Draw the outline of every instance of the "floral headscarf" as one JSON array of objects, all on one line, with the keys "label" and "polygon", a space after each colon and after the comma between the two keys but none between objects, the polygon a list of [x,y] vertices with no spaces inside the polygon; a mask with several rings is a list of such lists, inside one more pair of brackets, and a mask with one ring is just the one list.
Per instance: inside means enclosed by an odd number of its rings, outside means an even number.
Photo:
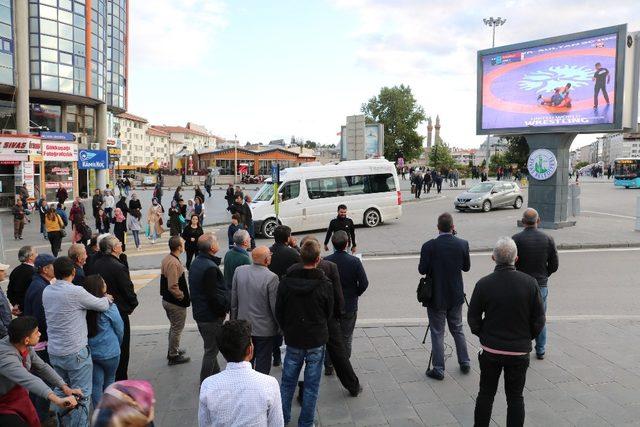
[{"label": "floral headscarf", "polygon": [[102,399],[95,409],[93,418],[92,426],[97,427],[120,426],[139,427],[151,426],[154,418],[154,410],[155,400],[153,388],[149,382],[141,380],[124,380],[113,383],[105,389]]},{"label": "floral headscarf", "polygon": [[117,222],[121,222],[125,221],[125,217],[123,214],[121,209],[120,208],[116,208],[114,212],[115,221]]}]

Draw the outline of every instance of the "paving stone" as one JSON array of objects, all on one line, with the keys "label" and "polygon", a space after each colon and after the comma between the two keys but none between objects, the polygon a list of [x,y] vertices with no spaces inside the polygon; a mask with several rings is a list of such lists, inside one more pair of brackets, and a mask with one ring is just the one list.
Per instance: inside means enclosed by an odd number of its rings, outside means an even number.
[{"label": "paving stone", "polygon": [[386,336],[384,337],[379,337],[371,338],[371,342],[373,346],[380,356],[384,358],[387,357],[398,356],[402,356],[403,354],[402,350],[398,347],[392,337]]},{"label": "paving stone", "polygon": [[359,427],[369,426],[384,425],[388,425],[386,418],[383,413],[382,410],[379,406],[374,406],[366,408],[359,408],[351,410],[351,416],[354,421],[355,425]]},{"label": "paving stone", "polygon": [[385,330],[386,330],[388,335],[394,338],[401,337],[411,337],[411,335],[409,331],[408,331],[406,327],[386,327]]},{"label": "paving stone", "polygon": [[447,404],[448,409],[462,426],[473,426],[474,422],[474,416],[475,404],[463,403],[465,404]]},{"label": "paving stone", "polygon": [[442,403],[422,403],[414,406],[415,409],[422,421],[427,426],[439,426],[449,424],[457,424],[457,421],[449,409]]},{"label": "paving stone", "polygon": [[321,425],[326,426],[340,425],[354,422],[351,418],[351,412],[345,402],[341,402],[333,405],[322,405],[317,407],[318,415],[318,419]]},{"label": "paving stone", "polygon": [[415,410],[410,404],[402,405],[395,404],[397,405],[386,405],[382,406],[382,410],[389,424],[390,425],[395,427],[400,425],[405,426],[420,426],[424,425],[420,417]]},{"label": "paving stone", "polygon": [[409,400],[414,404],[423,403],[430,403],[437,402],[440,400],[438,396],[431,387],[431,386],[424,381],[416,382],[400,384],[400,386]]},{"label": "paving stone", "polygon": [[388,369],[384,361],[379,357],[374,358],[359,358],[358,363],[359,367],[362,372],[384,372]]},{"label": "paving stone", "polygon": [[380,337],[385,337],[389,335],[385,328],[383,327],[377,327],[373,328],[363,328],[364,331],[367,337],[371,338]]},{"label": "paving stone", "polygon": [[410,404],[409,400],[402,389],[398,388],[399,389],[379,390],[374,390],[374,394],[376,399],[380,406],[396,406],[400,405],[405,406]]},{"label": "paving stone", "polygon": [[586,409],[585,406],[563,391],[557,390],[538,390],[531,393],[543,401],[557,412],[578,411]]}]

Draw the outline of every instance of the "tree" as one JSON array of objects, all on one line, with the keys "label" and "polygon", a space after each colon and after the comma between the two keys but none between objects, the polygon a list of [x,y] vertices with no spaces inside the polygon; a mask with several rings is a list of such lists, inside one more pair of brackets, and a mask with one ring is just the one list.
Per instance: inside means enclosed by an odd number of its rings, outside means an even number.
[{"label": "tree", "polygon": [[319,145],[315,142],[310,140],[306,140],[304,144],[304,148],[314,149],[318,147],[316,146]]},{"label": "tree", "polygon": [[401,85],[392,87],[383,87],[378,96],[370,99],[367,103],[362,105],[361,110],[365,115],[368,123],[375,122],[384,124],[384,154],[387,159],[395,160],[396,153],[400,152],[406,161],[416,159],[422,154],[423,146],[423,137],[418,134],[417,128],[426,118],[423,108],[418,104],[409,86]]},{"label": "tree", "polygon": [[589,165],[589,162],[585,161],[580,161],[582,162],[578,162],[574,167],[575,170],[578,170],[584,167]]},{"label": "tree", "polygon": [[500,152],[493,154],[490,159],[489,166],[490,170],[496,170],[500,167],[505,167],[508,163],[505,158],[505,154],[499,153]]},{"label": "tree", "polygon": [[525,137],[518,135],[514,136],[510,136],[505,138],[508,144],[508,148],[504,155],[504,159],[507,164],[516,164],[519,169],[523,167],[527,164],[529,153],[529,147],[526,141]]},{"label": "tree", "polygon": [[431,149],[429,153],[429,162],[430,166],[438,169],[443,168],[451,168],[455,166],[455,161],[451,155],[451,151],[448,145],[443,141],[436,141],[436,143]]}]

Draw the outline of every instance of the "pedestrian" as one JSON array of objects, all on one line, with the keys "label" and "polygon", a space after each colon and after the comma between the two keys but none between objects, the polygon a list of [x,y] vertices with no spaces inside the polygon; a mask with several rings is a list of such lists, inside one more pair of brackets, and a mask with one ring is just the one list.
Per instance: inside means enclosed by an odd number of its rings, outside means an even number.
[{"label": "pedestrian", "polygon": [[[87,310],[106,311],[113,300],[110,295],[98,298],[90,294],[83,288],[72,284],[75,273],[74,265],[71,259],[67,257],[59,257],[53,264],[56,281],[45,288],[42,296],[48,331],[48,351],[51,365],[61,377],[67,379],[70,387],[82,390],[82,395],[91,397],[92,389],[92,374],[93,368],[88,345],[88,334],[86,318]],[[69,415],[71,425],[85,426],[89,423],[89,409],[87,404],[86,410],[80,410],[72,411]]]},{"label": "pedestrian", "polygon": [[136,207],[137,208],[132,209],[127,217],[126,225],[127,229],[131,231],[136,249],[140,251],[140,239],[139,234],[142,228],[141,222],[141,218],[142,218],[140,209]]},{"label": "pedestrian", "polygon": [[[91,401],[94,408],[98,405],[105,389],[115,381],[115,376],[120,357],[120,347],[122,343],[124,332],[124,323],[118,311],[116,304],[111,304],[107,310],[102,312],[91,310],[87,311],[86,318],[88,334],[88,342],[93,364]],[[107,287],[103,279],[98,275],[91,275],[86,278],[83,288],[90,294],[97,298],[102,298],[107,295]]]},{"label": "pedestrian", "polygon": [[198,244],[199,254],[191,265],[188,276],[190,297],[192,302],[192,312],[204,345],[204,352],[200,374],[200,384],[206,378],[221,371],[217,360],[218,348],[216,337],[229,310],[230,304],[230,292],[225,285],[223,274],[219,267],[221,260],[216,255],[219,249],[216,237],[211,233],[205,233],[199,239]]},{"label": "pedestrian", "polygon": [[194,190],[194,199],[196,198],[200,198],[200,200],[204,200],[204,194],[200,188],[200,186],[199,185],[195,185]]},{"label": "pedestrian", "polygon": [[177,186],[175,191],[172,200],[178,203],[181,198],[182,200],[182,193],[181,195],[182,188],[181,186]]},{"label": "pedestrian", "polygon": [[[537,281],[543,302],[545,314],[547,309],[548,283],[549,276],[556,272],[559,266],[558,252],[553,238],[542,232],[538,228],[541,221],[538,212],[532,208],[528,208],[523,212],[522,223],[525,229],[512,237],[516,244],[518,253],[518,259],[515,265],[517,270],[530,275]],[[536,343],[535,345],[536,357],[540,360],[544,359],[546,351],[547,331],[545,324],[540,333],[535,339]]]},{"label": "pedestrian", "polygon": [[436,170],[434,172],[433,180],[436,186],[437,192],[439,194],[441,193],[442,189],[443,176]]},{"label": "pedestrian", "polygon": [[110,229],[111,221],[109,217],[101,207],[98,211],[98,215],[96,218],[96,232],[99,234],[104,234],[109,233]]},{"label": "pedestrian", "polygon": [[108,216],[110,221],[111,221],[113,214],[113,210],[115,206],[115,199],[111,191],[105,190],[104,203],[104,210],[107,215]]},{"label": "pedestrian", "polygon": [[[74,395],[82,396],[82,390],[70,388],[59,374],[48,364],[38,357],[33,347],[39,343],[40,335],[36,319],[30,316],[24,316],[11,321],[8,330],[8,336],[0,341],[0,398],[2,405],[0,412],[0,426],[39,426],[48,420],[40,418],[29,397],[30,393],[64,410],[73,409],[78,404]],[[59,397],[50,387],[58,387],[65,397]]]},{"label": "pedestrian", "polygon": [[349,244],[352,253],[356,253],[356,247],[355,228],[353,220],[347,217],[347,206],[343,204],[339,204],[337,211],[338,213],[336,218],[332,219],[327,230],[324,242],[324,251],[329,251],[328,244],[333,232],[340,230],[347,232],[349,239]]},{"label": "pedestrian", "polygon": [[423,179],[424,191],[428,194],[429,194],[431,189],[432,183],[432,178],[431,173],[427,170],[424,175]]},{"label": "pedestrian", "polygon": [[91,238],[92,234],[91,228],[86,224],[86,219],[83,214],[83,217],[79,221],[76,227],[77,233],[77,243],[82,243],[86,247]]},{"label": "pedestrian", "polygon": [[184,242],[180,236],[172,236],[169,240],[168,246],[171,252],[162,259],[161,266],[160,291],[162,298],[162,304],[170,324],[168,344],[167,359],[170,366],[189,362],[190,358],[184,356],[185,350],[180,348],[180,339],[185,325],[187,308],[190,306],[190,298],[185,275],[185,270],[180,260],[180,256],[184,249]]},{"label": "pedestrian", "polygon": [[249,233],[250,237],[250,247],[254,247],[255,243],[252,235],[251,236],[251,231],[253,227],[252,213],[250,207],[241,193],[235,193],[235,203],[231,206],[230,211],[233,214],[239,214],[241,218],[240,223],[243,229]]},{"label": "pedestrian", "polygon": [[24,310],[25,296],[35,271],[34,262],[38,255],[36,249],[31,246],[22,246],[18,252],[18,259],[21,264],[14,268],[9,277],[9,281],[7,289],[7,296],[11,304],[17,308],[22,313]]},{"label": "pedestrian", "polygon": [[129,202],[128,209],[129,207],[129,212],[131,212],[137,208],[140,212],[142,209],[141,201],[138,198],[136,193],[132,193],[131,198]]},{"label": "pedestrian", "polygon": [[95,189],[94,194],[92,198],[92,210],[94,218],[97,220],[99,212],[103,204],[104,200],[102,195],[100,189]]},{"label": "pedestrian", "polygon": [[66,206],[63,205],[59,203],[55,204],[56,213],[59,215],[63,222],[65,229],[68,225],[69,220],[68,219],[66,212]]},{"label": "pedestrian", "polygon": [[124,323],[124,333],[121,348],[120,358],[116,375],[116,381],[127,379],[128,375],[128,371],[130,342],[130,326],[129,317],[137,306],[138,301],[130,275],[128,267],[121,261],[120,257],[122,253],[122,246],[119,240],[113,236],[109,235],[100,240],[100,249],[102,254],[92,263],[91,270],[91,274],[100,274],[106,283],[109,294],[113,295],[114,300]]},{"label": "pedestrian", "polygon": [[182,222],[184,221],[184,217],[181,212],[180,208],[175,200],[171,200],[171,206],[168,212],[168,221],[170,236],[180,236],[182,229]]},{"label": "pedestrian", "polygon": [[204,233],[201,225],[199,216],[196,214],[192,214],[188,225],[186,225],[182,233],[182,238],[184,239],[185,245],[184,243],[186,254],[186,268],[189,269],[194,255],[198,252],[197,245],[198,238]]},{"label": "pedestrian", "polygon": [[194,213],[199,216],[200,224],[204,225],[205,211],[205,207],[203,201],[205,199],[200,199],[200,197],[196,197],[194,200],[194,204],[193,209]]},{"label": "pedestrian", "polygon": [[300,372],[304,363],[304,387],[302,405],[298,422],[299,427],[313,426],[326,343],[329,338],[328,321],[333,315],[333,294],[330,281],[322,271],[317,268],[320,261],[320,246],[318,242],[310,239],[301,245],[302,268],[296,267],[284,276],[279,285],[276,306],[276,317],[284,335],[287,346],[283,368],[280,388],[282,400],[284,424],[288,424],[291,419],[291,404]]},{"label": "pedestrian", "polygon": [[470,268],[469,242],[455,236],[456,232],[451,214],[443,213],[438,218],[437,228],[439,233],[438,237],[430,240],[422,245],[418,270],[421,275],[427,275],[431,279],[433,286],[432,298],[422,304],[427,308],[432,345],[433,367],[425,372],[428,377],[438,380],[444,380],[445,365],[444,344],[445,323],[449,324],[449,330],[454,339],[457,355],[457,359],[462,373],[467,374],[470,370],[470,363],[462,323],[462,306],[465,300],[462,272],[468,272]]},{"label": "pedestrian", "polygon": [[227,211],[230,211],[233,203],[234,203],[235,197],[234,187],[232,183],[229,183],[227,189],[225,193],[225,199],[227,202]]},{"label": "pedestrian", "polygon": [[[18,306],[12,306],[4,292],[0,286],[0,340],[7,336],[8,332],[8,328],[14,314],[17,315],[18,313]],[[0,281],[4,281],[6,277],[6,271],[11,267],[7,264],[0,264]]]},{"label": "pedestrian", "polygon": [[132,187],[132,185],[128,175],[124,177],[124,184],[125,194],[128,198],[131,189]]},{"label": "pedestrian", "polygon": [[79,200],[74,200],[71,207],[69,215],[69,219],[71,223],[71,242],[78,242],[78,234],[77,225],[82,221],[84,221],[84,213]]},{"label": "pedestrian", "polygon": [[239,230],[234,235],[234,246],[225,254],[224,261],[224,277],[226,288],[230,291],[232,287],[232,281],[236,268],[242,265],[246,265],[251,264],[251,259],[247,250],[250,245],[250,234],[245,230]]},{"label": "pedestrian", "polygon": [[156,183],[152,197],[156,199],[159,204],[161,204],[163,193],[162,187],[160,183]]},{"label": "pedestrian", "polygon": [[118,240],[122,243],[122,251],[125,252],[127,247],[125,246],[126,240],[125,238],[127,230],[126,225],[126,218],[124,214],[120,208],[115,208],[114,216],[113,217],[112,222],[114,225],[113,233]]},{"label": "pedestrian", "polygon": [[414,183],[413,181],[414,187],[414,195],[416,199],[419,199],[421,194],[422,188],[424,183],[423,179],[422,174],[423,173],[419,172],[414,176]]},{"label": "pedestrian", "polygon": [[26,183],[23,182],[21,186],[16,187],[16,192],[17,198],[21,200],[24,207],[27,208],[28,205],[29,193]]},{"label": "pedestrian", "polygon": [[55,277],[53,265],[56,258],[49,254],[39,254],[34,261],[34,275],[25,295],[23,315],[28,316],[32,316],[38,321],[38,325],[41,335],[40,341],[35,347],[35,349],[41,359],[48,363],[49,359],[47,348],[48,339],[46,318],[43,303],[43,293],[47,286],[54,281]]},{"label": "pedestrian", "polygon": [[57,255],[61,249],[61,244],[63,236],[64,224],[62,220],[53,207],[50,207],[45,217],[45,226],[53,255],[57,258]]},{"label": "pedestrian", "polygon": [[128,216],[129,210],[128,204],[127,204],[125,196],[121,196],[119,201],[116,203],[115,207],[120,209],[125,217],[125,218]]},{"label": "pedestrian", "polygon": [[149,230],[148,236],[152,243],[155,244],[156,239],[160,237],[164,231],[162,225],[162,221],[163,209],[158,200],[155,196],[152,200],[152,204],[149,208],[147,216],[147,222]]},{"label": "pedestrian", "polygon": [[39,214],[40,220],[40,232],[45,240],[48,238],[45,226],[45,217],[48,210],[48,205],[44,197],[41,197],[37,203],[36,206]]},{"label": "pedestrian", "polygon": [[490,426],[492,408],[501,372],[504,371],[505,392],[507,403],[506,426],[523,426],[525,417],[523,391],[532,348],[531,342],[541,331],[545,323],[545,314],[539,287],[535,279],[524,273],[516,271],[515,265],[518,255],[516,244],[510,237],[504,237],[499,240],[494,248],[492,257],[496,265],[494,272],[480,279],[475,286],[469,306],[467,319],[472,333],[479,337],[481,349],[478,357],[480,366],[480,385],[475,407],[474,425],[480,427]]},{"label": "pedestrian", "polygon": [[275,310],[279,279],[277,275],[268,269],[272,254],[267,246],[259,246],[251,252],[253,264],[239,266],[234,273],[232,284],[230,319],[240,319],[249,321],[252,326],[252,340],[254,348],[252,363],[255,370],[267,375],[270,373],[274,340],[278,333],[278,326],[275,314]]},{"label": "pedestrian", "polygon": [[211,192],[213,181],[213,179],[211,171],[209,171],[206,176],[204,184],[205,190],[206,190],[209,197],[211,197]]},{"label": "pedestrian", "polygon": [[126,380],[115,382],[105,389],[102,399],[95,409],[92,419],[92,427],[112,427],[117,426],[140,427],[153,427],[154,416],[155,412],[155,400],[153,388],[149,382],[141,380]]},{"label": "pedestrian", "polygon": [[227,233],[228,239],[228,248],[230,249],[234,246],[233,237],[236,231],[242,229],[240,225],[241,218],[239,214],[233,213],[231,219],[231,223],[228,227]]},{"label": "pedestrian", "polygon": [[222,325],[219,340],[220,351],[227,362],[225,370],[206,379],[202,384],[199,397],[198,421],[200,427],[227,426],[254,426],[279,427],[284,425],[282,406],[279,387],[276,379],[252,369],[250,361],[254,358],[255,346],[255,341],[252,342],[252,326],[250,322],[243,320],[231,320]]},{"label": "pedestrian", "polygon": [[348,243],[348,236],[346,232],[339,230],[332,235],[332,244],[335,250],[333,254],[323,258],[327,261],[332,262],[337,265],[344,299],[344,311],[340,317],[340,324],[347,354],[347,358],[351,356],[353,333],[357,319],[358,299],[366,290],[369,284],[367,276],[362,263],[359,258],[349,254],[346,250]]},{"label": "pedestrian", "polygon": [[58,186],[58,188],[56,192],[56,199],[57,199],[59,203],[64,204],[68,197],[68,193],[66,189],[63,187],[63,183],[61,181]]},{"label": "pedestrian", "polygon": [[29,211],[23,207],[23,202],[17,197],[15,204],[12,209],[13,220],[14,228],[14,240],[21,240],[24,238],[22,236],[25,222],[30,222],[27,215]]},{"label": "pedestrian", "polygon": [[68,256],[74,262],[75,275],[72,284],[79,286],[84,286],[86,278],[84,268],[87,258],[87,254],[85,245],[77,243],[71,245],[68,251]]}]

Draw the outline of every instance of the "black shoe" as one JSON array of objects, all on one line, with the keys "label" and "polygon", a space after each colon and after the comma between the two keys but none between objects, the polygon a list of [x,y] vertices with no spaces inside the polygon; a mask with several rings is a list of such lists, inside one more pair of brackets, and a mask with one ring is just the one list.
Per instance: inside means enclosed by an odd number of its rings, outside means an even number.
[{"label": "black shoe", "polygon": [[303,401],[304,385],[304,381],[299,381],[298,384],[299,389],[297,397],[297,400],[300,405],[302,405]]},{"label": "black shoe", "polygon": [[177,355],[179,356],[174,356],[169,358],[168,364],[169,366],[187,363],[190,362],[190,358],[182,355]]},{"label": "black shoe", "polygon": [[460,367],[462,373],[464,374],[468,374],[470,371],[470,365],[466,364],[461,364]]},{"label": "black shoe", "polygon": [[[178,351],[178,355],[181,356],[185,354],[186,354],[186,350],[184,349],[179,348]],[[168,352],[166,357],[168,361],[171,358]]]},{"label": "black shoe", "polygon": [[362,393],[363,389],[361,385],[358,385],[357,390],[353,391],[350,391],[350,395],[353,397],[357,397],[358,395]]},{"label": "black shoe", "polygon": [[274,367],[278,367],[281,366],[281,360],[275,360],[274,358],[272,366]]},{"label": "black shoe", "polygon": [[545,357],[545,353],[536,353],[536,358],[539,360],[543,360]]},{"label": "black shoe", "polygon": [[332,376],[334,372],[334,370],[333,366],[329,366],[325,367],[324,375],[326,376]]},{"label": "black shoe", "polygon": [[425,375],[428,377],[441,381],[444,379],[444,375],[440,373],[439,373],[434,369],[430,369],[425,372]]}]

